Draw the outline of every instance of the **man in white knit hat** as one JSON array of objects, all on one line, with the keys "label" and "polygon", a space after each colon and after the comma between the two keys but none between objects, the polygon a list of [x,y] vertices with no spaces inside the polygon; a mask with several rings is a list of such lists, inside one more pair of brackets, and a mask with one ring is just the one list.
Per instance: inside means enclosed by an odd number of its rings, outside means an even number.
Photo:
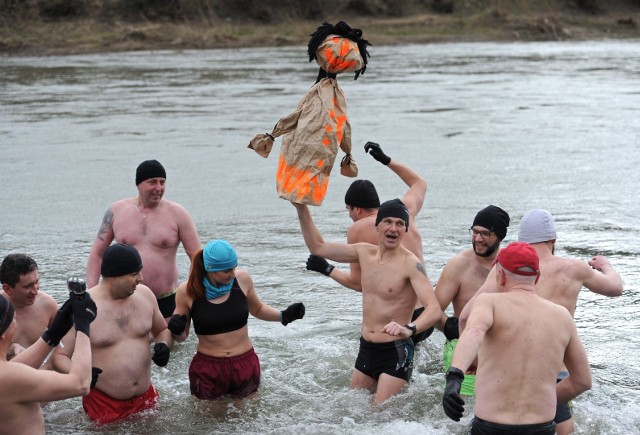
[{"label": "man in white knit hat", "polygon": [[[520,222],[518,241],[531,244],[539,255],[540,278],[536,285],[536,291],[539,296],[565,307],[574,316],[579,294],[583,286],[593,292],[614,298],[623,294],[623,283],[621,278],[604,256],[598,255],[594,256],[586,262],[581,260],[554,256],[557,235],[554,218],[549,211],[542,209],[532,209],[525,214]],[[555,421],[557,425],[556,430],[558,435],[568,434],[572,432],[574,424],[569,403],[558,403]],[[495,267],[477,294],[487,291],[497,291],[495,280]],[[460,319],[462,329],[468,316],[468,310],[474,301],[470,301],[461,314]],[[558,382],[569,374],[564,371],[558,375]]]}]

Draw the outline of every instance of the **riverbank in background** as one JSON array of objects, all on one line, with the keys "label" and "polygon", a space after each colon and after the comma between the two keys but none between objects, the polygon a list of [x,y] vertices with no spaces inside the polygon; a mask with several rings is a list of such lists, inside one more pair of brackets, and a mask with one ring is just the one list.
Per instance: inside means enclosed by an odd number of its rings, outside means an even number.
[{"label": "riverbank in background", "polygon": [[373,46],[394,44],[483,41],[533,41],[631,39],[640,38],[640,1],[552,0],[529,1],[517,0],[399,1],[390,7],[381,1],[294,1],[286,3],[290,8],[283,12],[281,3],[273,0],[235,2],[233,7],[218,1],[181,2],[177,0],[130,2],[114,0],[53,0],[46,2],[32,0],[16,7],[11,1],[0,5],[0,55],[54,55],[144,50],[167,50],[306,45],[311,32],[324,21],[335,22],[345,20],[354,28],[360,28]]}]

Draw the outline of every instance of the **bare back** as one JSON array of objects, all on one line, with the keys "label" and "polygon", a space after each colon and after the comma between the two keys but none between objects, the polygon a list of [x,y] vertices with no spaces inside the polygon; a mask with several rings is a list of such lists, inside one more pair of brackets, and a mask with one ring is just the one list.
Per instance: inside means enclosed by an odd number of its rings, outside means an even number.
[{"label": "bare back", "polygon": [[[476,376],[476,415],[485,420],[505,424],[532,424],[552,421],[556,411],[556,375],[562,368],[566,349],[572,339],[573,321],[567,310],[540,297],[533,292],[513,291],[507,293],[483,294],[476,303],[493,312],[493,324],[488,330],[478,352],[478,366]],[[475,319],[469,318],[469,328]]]},{"label": "bare back", "polygon": [[584,262],[580,260],[565,258],[550,255],[548,256],[542,256],[540,263],[541,276],[536,286],[536,290],[541,297],[563,306],[574,316],[577,304],[578,297],[583,285],[583,279],[586,275],[592,273],[591,268]]}]

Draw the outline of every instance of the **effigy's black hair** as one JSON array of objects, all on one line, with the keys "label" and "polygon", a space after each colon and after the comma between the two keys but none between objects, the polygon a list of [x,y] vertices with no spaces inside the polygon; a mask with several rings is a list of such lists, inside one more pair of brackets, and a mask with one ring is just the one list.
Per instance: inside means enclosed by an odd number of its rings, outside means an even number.
[{"label": "effigy's black hair", "polygon": [[[355,72],[354,80],[357,80],[360,74],[364,74],[367,64],[367,58],[370,56],[366,47],[371,45],[368,41],[362,38],[362,31],[359,29],[352,29],[345,21],[340,21],[335,26],[325,21],[311,36],[308,46],[308,53],[310,62],[316,59],[316,52],[321,43],[330,35],[334,34],[343,37],[347,38],[357,43],[364,65],[361,69]],[[318,78],[318,82],[323,74],[321,69]],[[325,71],[324,76],[328,76]]]}]

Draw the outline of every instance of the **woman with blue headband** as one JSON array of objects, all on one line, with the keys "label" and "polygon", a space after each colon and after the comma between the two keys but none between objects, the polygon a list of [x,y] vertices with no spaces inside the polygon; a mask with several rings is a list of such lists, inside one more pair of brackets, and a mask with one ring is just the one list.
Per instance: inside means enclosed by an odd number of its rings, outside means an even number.
[{"label": "woman with blue headband", "polygon": [[255,291],[252,279],[247,271],[237,269],[237,255],[233,247],[225,240],[212,240],[194,256],[188,280],[178,286],[175,311],[169,322],[168,326],[177,341],[183,341],[188,337],[191,320],[198,339],[197,350],[189,367],[189,375],[191,394],[200,400],[214,400],[224,396],[243,397],[257,391],[260,381],[260,364],[248,334],[247,322],[249,314],[261,320],[278,321],[285,325],[304,316],[305,308],[302,303],[294,303],[282,312],[262,302]]}]

